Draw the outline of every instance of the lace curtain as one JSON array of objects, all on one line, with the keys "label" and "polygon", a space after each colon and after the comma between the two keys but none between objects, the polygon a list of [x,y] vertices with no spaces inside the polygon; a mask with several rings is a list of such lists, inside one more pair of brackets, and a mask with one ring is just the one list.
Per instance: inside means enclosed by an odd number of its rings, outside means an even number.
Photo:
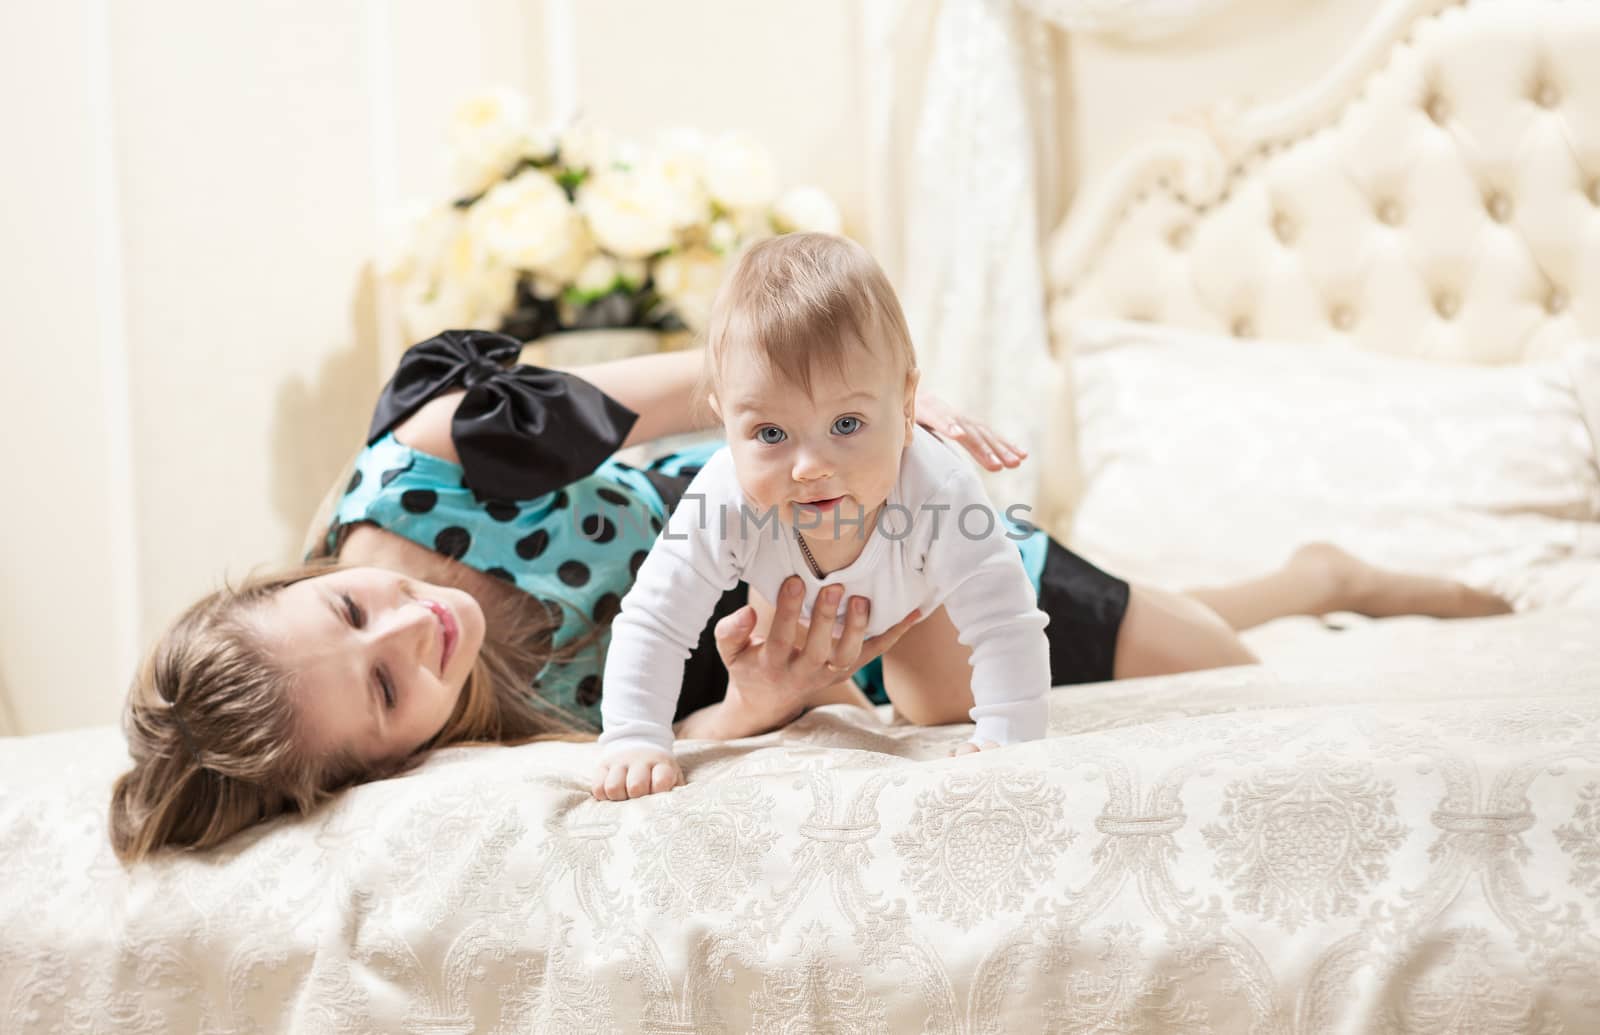
[{"label": "lace curtain", "polygon": [[[1047,349],[1041,250],[1045,220],[1040,217],[1058,183],[1052,166],[1055,114],[1048,28],[1009,0],[890,0],[863,8],[867,64],[870,241],[901,293],[927,387],[1037,450],[1041,440]],[[988,478],[996,504],[1033,503],[1038,486],[1037,463]]]}]

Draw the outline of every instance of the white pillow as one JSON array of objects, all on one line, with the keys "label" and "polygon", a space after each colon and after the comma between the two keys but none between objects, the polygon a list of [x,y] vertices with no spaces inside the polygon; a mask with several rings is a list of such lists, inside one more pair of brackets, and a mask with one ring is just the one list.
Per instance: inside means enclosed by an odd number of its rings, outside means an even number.
[{"label": "white pillow", "polygon": [[1072,361],[1083,485],[1073,524],[1073,548],[1122,576],[1178,589],[1255,577],[1281,564],[1298,544],[1331,539],[1374,563],[1460,578],[1508,594],[1523,608],[1541,603],[1528,572],[1582,556],[1600,557],[1600,475],[1595,453],[1600,423],[1600,346],[1576,346],[1564,358],[1511,367],[1487,367],[1407,359],[1333,346],[1243,341],[1152,324],[1094,321],[1074,327]]}]

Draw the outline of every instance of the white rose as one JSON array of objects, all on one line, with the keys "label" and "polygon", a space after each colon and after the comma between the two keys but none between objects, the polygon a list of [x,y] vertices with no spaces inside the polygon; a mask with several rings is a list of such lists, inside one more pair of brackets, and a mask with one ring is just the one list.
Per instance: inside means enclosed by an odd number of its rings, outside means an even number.
[{"label": "white rose", "polygon": [[726,259],[708,248],[693,248],[663,256],[654,263],[654,281],[656,290],[667,300],[686,325],[695,330],[703,329],[708,321],[712,303],[726,271]]},{"label": "white rose", "polygon": [[782,232],[808,231],[835,234],[841,233],[842,221],[838,207],[826,193],[817,187],[803,186],[793,188],[783,194],[773,208],[772,216],[777,229]]},{"label": "white rose", "polygon": [[471,292],[442,287],[430,295],[416,295],[402,299],[400,314],[406,338],[412,342],[426,340],[446,330],[473,328],[497,331],[509,309],[509,302],[503,307],[485,303]]},{"label": "white rose", "polygon": [[551,127],[540,127],[529,131],[524,137],[522,145],[522,157],[537,163],[544,163],[555,157],[559,148],[559,134]]},{"label": "white rose", "polygon": [[587,220],[589,231],[600,247],[619,257],[641,259],[669,248],[674,244],[677,200],[661,177],[648,169],[620,169],[614,168],[590,176],[581,187],[578,196],[578,207]]},{"label": "white rose", "polygon": [[400,299],[401,317],[412,340],[420,340],[447,329],[464,327],[497,328],[514,301],[517,276],[515,271],[493,261],[473,236],[468,225],[462,222],[431,269],[407,282]]},{"label": "white rose", "polygon": [[527,102],[520,94],[504,88],[489,90],[468,99],[456,109],[449,130],[457,189],[468,196],[480,193],[506,174],[523,155],[528,143]]},{"label": "white rose", "polygon": [[526,169],[513,179],[495,185],[469,210],[474,232],[491,258],[509,267],[540,272],[550,272],[570,262],[572,253],[582,248],[581,221],[562,188],[543,170]]},{"label": "white rose", "polygon": [[608,168],[613,162],[613,153],[618,143],[606,132],[587,123],[575,123],[560,134],[559,149],[563,165],[575,169],[586,169],[592,172]]},{"label": "white rose", "polygon": [[633,259],[618,261],[618,280],[629,290],[636,290],[643,285],[649,274],[648,264],[645,260]]},{"label": "white rose", "polygon": [[675,129],[662,132],[656,136],[647,164],[668,186],[676,199],[674,222],[679,230],[704,225],[710,216],[710,198],[704,185],[706,140],[703,134],[691,129]]},{"label": "white rose", "polygon": [[542,299],[557,298],[573,285],[582,269],[598,251],[579,218],[575,244],[561,261],[546,269],[533,272],[530,278],[530,288],[535,296]]},{"label": "white rose", "polygon": [[462,228],[446,252],[439,276],[441,283],[461,292],[470,326],[493,328],[514,303],[517,273],[490,253],[469,222]]},{"label": "white rose", "polygon": [[384,227],[379,249],[377,265],[380,276],[402,282],[425,274],[430,275],[464,220],[463,212],[452,205],[431,206],[415,201],[403,207],[392,215]]},{"label": "white rose", "polygon": [[664,202],[668,207],[668,213],[674,227],[681,230],[706,224],[711,214],[710,199],[704,187],[697,164],[664,160],[658,157],[648,160],[645,171],[661,183],[665,189]]},{"label": "white rose", "polygon": [[568,250],[560,260],[537,272],[559,283],[563,288],[573,283],[586,263],[597,253],[598,249],[580,214],[576,219],[573,226],[573,235]]},{"label": "white rose", "polygon": [[530,289],[534,296],[543,300],[550,300],[559,297],[565,290],[568,282],[559,279],[536,275],[531,278]]},{"label": "white rose", "polygon": [[616,261],[602,254],[592,256],[579,272],[574,283],[574,287],[579,295],[586,301],[591,301],[608,293],[616,286],[620,278],[620,269]]},{"label": "white rose", "polygon": [[725,134],[715,139],[707,150],[704,166],[706,186],[711,197],[726,209],[762,208],[771,203],[777,192],[777,173],[769,153],[751,138],[736,134]]}]

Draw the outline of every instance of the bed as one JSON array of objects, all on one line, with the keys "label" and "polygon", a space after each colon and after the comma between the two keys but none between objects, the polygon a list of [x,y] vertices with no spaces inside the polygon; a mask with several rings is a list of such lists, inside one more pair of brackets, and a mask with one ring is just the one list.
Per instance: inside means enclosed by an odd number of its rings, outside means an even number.
[{"label": "bed", "polygon": [[[1286,1032],[1576,1032],[1600,1030],[1600,528],[1592,338],[1600,317],[1600,71],[1600,9],[1578,3],[1476,3],[1389,10],[1325,84],[1269,111],[1211,114],[1147,146],[1078,206],[1052,242],[1049,272],[1057,386],[1053,481],[1041,517],[1088,553],[1157,583],[1188,584],[1258,571],[1307,527],[1379,560],[1467,577],[1505,592],[1517,613],[1463,621],[1335,616],[1278,621],[1248,634],[1264,664],[1054,690],[1048,739],[952,760],[963,727],[917,728],[841,707],[816,710],[783,731],[730,744],[683,743],[687,786],[627,805],[593,802],[586,787],[592,744],[443,750],[412,774],[355,788],[313,816],[270,823],[205,856],[176,856],[124,873],[105,842],[106,792],[126,758],[111,728],[0,741],[0,1023],[7,1031]],[[1166,490],[1165,520],[1143,520],[1126,497]],[[1173,478],[1211,456],[1230,477]]]}]

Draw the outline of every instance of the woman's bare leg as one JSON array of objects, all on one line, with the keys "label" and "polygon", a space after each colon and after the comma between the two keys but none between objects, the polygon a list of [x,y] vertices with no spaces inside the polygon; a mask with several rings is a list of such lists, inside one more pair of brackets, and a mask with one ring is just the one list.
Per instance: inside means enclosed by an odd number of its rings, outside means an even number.
[{"label": "woman's bare leg", "polygon": [[[1264,577],[1235,585],[1177,593],[1137,584],[1130,586],[1129,604],[1119,628],[1113,664],[1113,679],[1132,678],[1255,663],[1259,660],[1240,640],[1236,632],[1279,617],[1350,611],[1376,616],[1419,614],[1441,617],[1473,617],[1506,613],[1511,609],[1502,599],[1449,580],[1399,573],[1372,566],[1327,543],[1301,547],[1283,568]],[[914,723],[928,725],[964,722],[973,703],[970,682],[970,651],[959,642],[956,629],[942,607],[908,632],[883,658],[885,688],[899,714]]]},{"label": "woman's bare leg", "polygon": [[1133,678],[1256,663],[1260,660],[1243,645],[1235,630],[1207,604],[1191,596],[1135,584],[1130,586],[1129,602],[1119,629],[1113,664],[1113,679]]},{"label": "woman's bare leg", "polygon": [[[1130,600],[1117,636],[1112,676],[1118,679],[1255,663],[1258,659],[1244,647],[1234,630],[1203,603],[1180,594],[1136,585],[1130,587]],[[970,651],[959,642],[956,629],[943,607],[906,633],[883,658],[885,689],[899,715],[919,726],[966,722],[972,706]]]},{"label": "woman's bare leg", "polygon": [[1397,572],[1373,566],[1329,543],[1314,543],[1300,548],[1283,568],[1260,578],[1228,586],[1188,590],[1186,595],[1206,605],[1236,631],[1289,615],[1319,615],[1337,611],[1349,611],[1377,617],[1417,614],[1444,618],[1481,617],[1507,613],[1512,609],[1503,599],[1452,580]]}]

